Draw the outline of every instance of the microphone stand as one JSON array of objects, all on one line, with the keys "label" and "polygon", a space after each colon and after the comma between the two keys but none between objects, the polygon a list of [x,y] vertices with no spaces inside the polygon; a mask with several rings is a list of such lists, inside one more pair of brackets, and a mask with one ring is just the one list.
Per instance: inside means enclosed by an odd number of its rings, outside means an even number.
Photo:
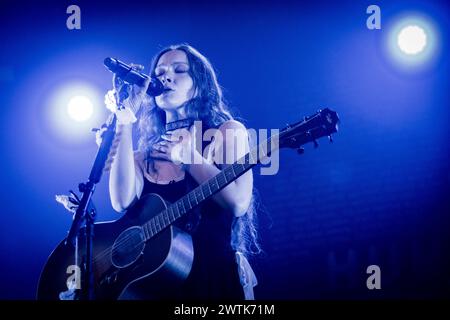
[{"label": "microphone stand", "polygon": [[85,225],[84,233],[85,239],[85,253],[84,268],[79,267],[82,271],[82,285],[79,300],[94,300],[94,287],[92,245],[94,233],[94,225],[96,213],[93,207],[91,199],[95,189],[95,185],[100,181],[115,135],[117,118],[113,113],[108,120],[106,132],[104,132],[102,142],[97,152],[87,183],[79,183],[79,190],[82,194],[81,200],[74,216],[72,224],[65,242],[66,245],[69,244],[75,248],[75,261],[78,261],[77,256],[78,252],[77,239],[81,237],[80,231],[83,224]]}]

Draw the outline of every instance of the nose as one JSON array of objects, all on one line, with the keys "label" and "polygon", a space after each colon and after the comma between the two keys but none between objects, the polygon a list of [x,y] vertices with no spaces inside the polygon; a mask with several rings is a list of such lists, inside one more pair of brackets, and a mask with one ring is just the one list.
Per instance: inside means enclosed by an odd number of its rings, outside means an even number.
[{"label": "nose", "polygon": [[166,82],[171,83],[172,81],[172,80],[169,76],[165,75],[164,74],[161,78],[161,81],[164,85]]}]

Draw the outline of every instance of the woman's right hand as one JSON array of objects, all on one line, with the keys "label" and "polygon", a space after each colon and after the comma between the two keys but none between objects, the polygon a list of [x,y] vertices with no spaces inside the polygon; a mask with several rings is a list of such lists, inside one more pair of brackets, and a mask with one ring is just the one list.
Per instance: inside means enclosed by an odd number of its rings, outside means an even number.
[{"label": "woman's right hand", "polygon": [[[150,83],[150,77],[145,81],[143,86],[131,85],[127,84],[120,78],[115,74],[114,74],[112,82],[113,82],[113,90],[112,94],[114,95],[115,101],[113,101],[118,109],[121,107],[129,108],[135,115],[139,111],[143,102],[145,98],[146,92]],[[131,64],[129,65],[136,71],[140,72],[145,68],[141,65]],[[107,100],[111,100],[111,97],[107,97],[109,93],[105,97],[105,103],[108,104]]]}]

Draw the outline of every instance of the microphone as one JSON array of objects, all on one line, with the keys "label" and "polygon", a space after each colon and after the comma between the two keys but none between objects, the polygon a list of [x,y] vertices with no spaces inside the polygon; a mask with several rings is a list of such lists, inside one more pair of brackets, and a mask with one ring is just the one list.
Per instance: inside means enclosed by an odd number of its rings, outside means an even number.
[{"label": "microphone", "polygon": [[[140,86],[144,86],[144,82],[149,78],[149,76],[137,71],[132,69],[132,67],[124,63],[117,59],[108,57],[104,59],[104,64],[108,70],[115,74],[125,82],[129,84],[134,84]],[[162,94],[164,89],[164,85],[155,77],[151,77],[151,81],[148,88],[146,92],[149,95],[154,97],[158,96]]]}]

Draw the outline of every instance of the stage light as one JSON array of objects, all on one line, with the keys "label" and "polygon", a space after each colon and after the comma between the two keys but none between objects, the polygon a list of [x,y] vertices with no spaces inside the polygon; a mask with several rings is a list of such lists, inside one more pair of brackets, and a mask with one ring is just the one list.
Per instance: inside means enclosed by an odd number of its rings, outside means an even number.
[{"label": "stage light", "polygon": [[386,46],[388,57],[394,61],[397,66],[405,70],[410,71],[418,70],[431,65],[437,55],[439,44],[439,35],[436,27],[432,20],[420,14],[414,13],[406,13],[396,19],[387,26],[388,31],[388,35],[386,39]]},{"label": "stage light", "polygon": [[399,33],[397,37],[397,43],[400,49],[405,53],[409,55],[414,55],[418,54],[424,50],[427,43],[427,37],[425,31],[420,27],[416,25],[410,25],[403,28]]},{"label": "stage light", "polygon": [[77,143],[94,139],[91,129],[100,125],[105,117],[105,109],[102,98],[103,94],[100,90],[91,84],[77,81],[76,82],[70,81],[53,88],[47,111],[47,124],[52,130],[52,134],[70,143]]},{"label": "stage light", "polygon": [[67,107],[67,111],[70,117],[76,121],[85,121],[89,119],[92,115],[93,111],[93,105],[91,101],[88,97],[84,96],[73,96],[75,97],[71,98],[69,102]]}]

